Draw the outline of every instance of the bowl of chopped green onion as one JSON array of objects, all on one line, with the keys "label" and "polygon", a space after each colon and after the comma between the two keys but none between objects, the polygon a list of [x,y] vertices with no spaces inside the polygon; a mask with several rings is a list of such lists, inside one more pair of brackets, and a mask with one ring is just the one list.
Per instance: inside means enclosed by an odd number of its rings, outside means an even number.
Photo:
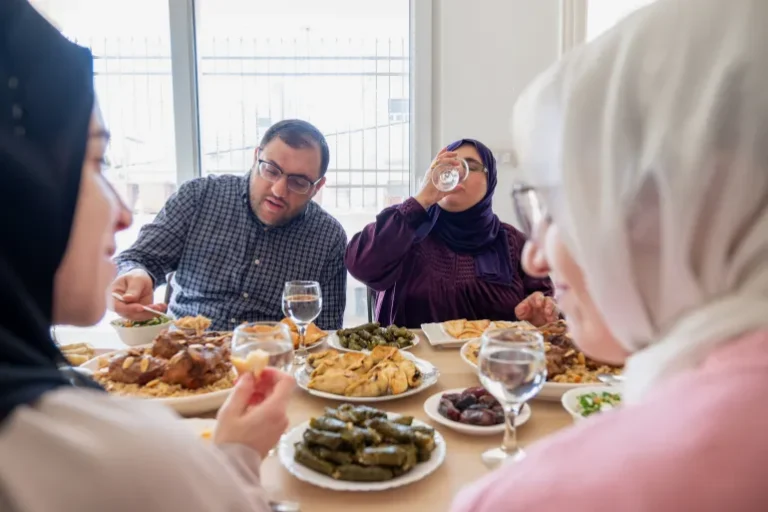
[{"label": "bowl of chopped green onion", "polygon": [[146,321],[137,322],[121,318],[112,321],[111,324],[116,331],[123,343],[130,346],[135,346],[148,344],[152,342],[158,334],[172,325],[172,318],[165,315],[154,317]]},{"label": "bowl of chopped green onion", "polygon": [[569,414],[573,417],[575,422],[618,408],[621,404],[622,399],[621,394],[621,388],[609,386],[585,386],[572,389],[563,394],[561,401],[563,406]]}]

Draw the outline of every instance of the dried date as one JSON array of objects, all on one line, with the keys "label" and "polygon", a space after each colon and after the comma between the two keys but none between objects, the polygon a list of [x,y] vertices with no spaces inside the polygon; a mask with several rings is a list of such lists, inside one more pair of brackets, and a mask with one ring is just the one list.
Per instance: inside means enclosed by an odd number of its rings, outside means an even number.
[{"label": "dried date", "polygon": [[452,402],[444,398],[441,398],[438,409],[439,414],[453,421],[460,421],[461,412],[456,408]]},{"label": "dried date", "polygon": [[491,408],[498,404],[497,400],[491,395],[490,394],[486,394],[478,398],[478,402],[482,404],[486,404],[489,408]]},{"label": "dried date", "polygon": [[478,401],[476,397],[471,394],[463,395],[455,404],[456,408],[463,411],[471,406],[476,404]]},{"label": "dried date", "polygon": [[460,393],[444,394],[441,398],[438,409],[439,413],[450,420],[472,425],[487,426],[500,424],[504,422],[504,412],[497,400],[482,387],[471,387]]},{"label": "dried date", "polygon": [[459,421],[463,423],[480,426],[490,426],[496,424],[495,415],[491,411],[485,410],[476,410],[478,409],[471,410],[469,409],[462,412]]}]

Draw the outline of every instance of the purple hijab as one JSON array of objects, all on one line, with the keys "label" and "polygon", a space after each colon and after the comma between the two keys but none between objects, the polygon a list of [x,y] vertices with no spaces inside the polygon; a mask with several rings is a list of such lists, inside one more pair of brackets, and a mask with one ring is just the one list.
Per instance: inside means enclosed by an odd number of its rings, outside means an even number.
[{"label": "purple hijab", "polygon": [[459,212],[449,212],[441,209],[437,204],[428,209],[429,219],[416,230],[416,240],[421,241],[431,233],[435,233],[453,252],[474,256],[476,274],[478,278],[491,283],[508,285],[512,283],[512,272],[507,234],[503,228],[499,219],[492,211],[492,197],[497,184],[497,176],[496,161],[490,149],[480,142],[472,139],[461,139],[447,146],[448,151],[454,151],[464,145],[471,144],[476,148],[487,171],[488,186],[486,194],[480,202],[465,211]]}]

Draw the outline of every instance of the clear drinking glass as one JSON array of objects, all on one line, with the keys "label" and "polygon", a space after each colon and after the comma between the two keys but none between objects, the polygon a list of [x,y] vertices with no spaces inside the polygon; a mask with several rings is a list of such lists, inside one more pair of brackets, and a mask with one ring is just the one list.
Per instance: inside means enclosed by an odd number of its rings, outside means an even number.
[{"label": "clear drinking glass", "polygon": [[[287,373],[291,372],[293,360],[293,344],[290,331],[287,325],[279,322],[255,322],[240,325],[235,329],[232,340],[232,355],[239,358],[246,359],[249,353],[261,349],[269,354],[268,366],[273,367]],[[269,458],[276,454],[276,449],[272,448],[268,453]]]},{"label": "clear drinking glass", "polygon": [[499,329],[486,332],[483,336],[478,357],[478,371],[481,383],[493,397],[497,399],[504,409],[506,428],[502,446],[483,453],[482,459],[486,466],[493,468],[506,462],[521,460],[525,455],[524,451],[518,446],[516,434],[515,420],[524,404],[539,392],[546,380],[547,371],[543,338],[540,332],[517,329]]},{"label": "clear drinking glass", "polygon": [[458,159],[459,163],[458,166],[448,163],[438,163],[431,171],[431,178],[434,185],[437,189],[443,192],[448,192],[454,189],[460,184],[468,178],[469,174],[469,167],[467,161],[463,159]]},{"label": "clear drinking glass", "polygon": [[285,372],[290,372],[293,359],[293,345],[290,331],[287,325],[279,322],[254,322],[238,326],[234,332],[232,342],[232,355],[245,360],[250,353],[260,349],[269,354],[268,366],[273,367]]},{"label": "clear drinking glass", "polygon": [[285,283],[283,294],[283,313],[294,322],[297,327],[299,336],[299,346],[295,353],[294,364],[298,368],[304,365],[307,359],[307,351],[305,341],[307,326],[318,317],[322,308],[322,297],[320,285],[315,281],[290,281]]}]

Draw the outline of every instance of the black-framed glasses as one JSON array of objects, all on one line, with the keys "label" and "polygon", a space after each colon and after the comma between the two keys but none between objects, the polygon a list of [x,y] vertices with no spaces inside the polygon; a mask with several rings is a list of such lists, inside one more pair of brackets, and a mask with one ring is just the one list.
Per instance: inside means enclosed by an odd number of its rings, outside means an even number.
[{"label": "black-framed glasses", "polygon": [[487,169],[482,163],[474,161],[475,160],[466,160],[468,167],[469,171],[472,172],[480,172],[487,173]]},{"label": "black-framed glasses", "polygon": [[287,188],[291,191],[300,194],[305,195],[322,180],[322,177],[315,181],[312,181],[303,175],[291,174],[287,174],[277,165],[257,157],[256,165],[256,169],[260,177],[271,183],[275,183],[285,176]]},{"label": "black-framed glasses", "polygon": [[523,231],[527,238],[531,239],[538,228],[551,222],[551,218],[538,191],[534,187],[524,184],[519,183],[514,185],[512,193],[512,197],[516,215]]}]

